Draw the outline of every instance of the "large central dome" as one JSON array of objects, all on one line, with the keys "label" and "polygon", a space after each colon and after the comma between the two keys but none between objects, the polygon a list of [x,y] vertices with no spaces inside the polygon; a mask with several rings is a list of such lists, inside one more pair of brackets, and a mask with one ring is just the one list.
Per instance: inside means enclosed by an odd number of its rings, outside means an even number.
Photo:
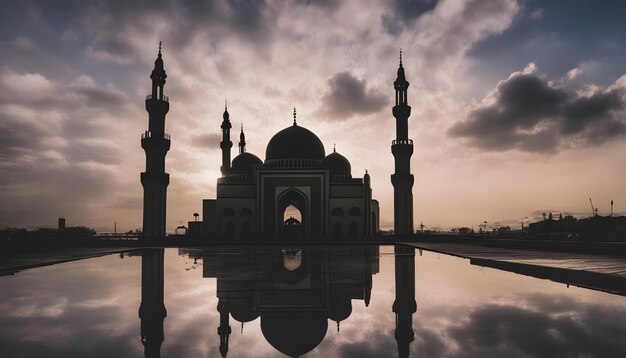
[{"label": "large central dome", "polygon": [[266,151],[266,161],[280,159],[303,159],[322,160],[325,156],[325,149],[320,139],[311,131],[295,124],[294,125],[284,129],[274,135],[268,143]]}]

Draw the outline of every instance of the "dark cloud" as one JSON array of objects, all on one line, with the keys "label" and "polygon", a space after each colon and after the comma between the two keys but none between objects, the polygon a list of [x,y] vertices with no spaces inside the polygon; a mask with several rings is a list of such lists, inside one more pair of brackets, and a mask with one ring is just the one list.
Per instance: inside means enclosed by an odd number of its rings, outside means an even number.
[{"label": "dark cloud", "polygon": [[195,136],[191,139],[191,143],[193,146],[212,149],[218,150],[220,148],[219,146],[222,139],[221,135],[217,133],[206,133],[208,134],[203,134]]},{"label": "dark cloud", "polygon": [[360,80],[349,72],[344,71],[335,74],[328,82],[329,90],[327,94],[322,98],[322,107],[319,111],[323,114],[341,120],[345,120],[354,115],[366,115],[375,113],[386,107],[388,103],[387,96],[377,90],[368,87],[365,79]]},{"label": "dark cloud", "polygon": [[560,87],[535,73],[517,73],[499,83],[493,94],[493,103],[479,105],[473,109],[466,120],[453,125],[448,132],[453,137],[468,139],[470,144],[485,150],[500,151],[515,149],[530,152],[550,153],[558,151],[559,146],[569,141],[581,141],[586,145],[599,145],[626,134],[626,120],[623,112],[625,99],[623,88],[614,86],[585,95]]},{"label": "dark cloud", "polygon": [[438,1],[436,0],[396,0],[394,9],[393,16],[383,16],[382,21],[383,25],[387,31],[393,34],[397,34],[407,26],[426,12],[432,10],[436,5]]}]

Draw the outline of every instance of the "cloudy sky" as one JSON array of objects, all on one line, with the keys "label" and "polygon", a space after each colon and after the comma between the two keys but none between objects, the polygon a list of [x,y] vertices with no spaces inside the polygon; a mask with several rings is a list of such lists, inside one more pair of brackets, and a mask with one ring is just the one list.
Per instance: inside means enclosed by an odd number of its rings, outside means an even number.
[{"label": "cloudy sky", "polygon": [[141,226],[142,188],[138,177],[145,164],[139,136],[148,127],[143,98],[150,90],[149,75],[161,40],[168,79],[165,91],[172,104],[165,124],[173,142],[165,164],[172,178],[168,192],[168,230],[192,218],[192,212],[201,210],[201,199],[214,197],[220,162],[218,137],[225,98],[235,127],[244,122],[249,150],[264,159],[265,146],[273,134],[291,123],[292,106],[298,107],[298,123],[316,132],[329,152],[335,142],[338,151],[350,159],[355,177],[371,172],[375,197],[382,203],[382,227],[391,227],[393,212],[391,174],[394,165],[389,145],[395,132],[391,104],[398,51],[402,47],[409,86],[410,136],[416,144],[413,157],[415,221],[431,227],[476,226],[483,221],[516,225],[549,211],[589,215],[589,196],[602,214],[608,214],[612,198],[617,212],[626,212],[626,93],[624,2],[604,1],[601,7],[592,1],[431,1],[211,1],[207,3],[179,1],[1,1],[0,33],[0,226],[54,226],[57,216],[66,216],[69,225],[87,225],[102,230],[133,229]]}]

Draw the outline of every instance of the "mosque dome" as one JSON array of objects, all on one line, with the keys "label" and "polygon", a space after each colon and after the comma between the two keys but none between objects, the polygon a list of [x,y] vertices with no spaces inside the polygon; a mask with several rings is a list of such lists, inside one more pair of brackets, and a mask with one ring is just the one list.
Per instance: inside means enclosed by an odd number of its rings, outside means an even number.
[{"label": "mosque dome", "polygon": [[281,159],[298,159],[321,160],[325,157],[325,149],[320,139],[311,131],[295,124],[294,125],[284,129],[275,134],[268,143],[266,151],[266,161]]},{"label": "mosque dome", "polygon": [[261,329],[264,336],[269,343],[280,352],[291,357],[299,357],[312,350],[319,345],[327,333],[328,325],[327,318],[321,315],[308,316],[283,314],[277,314],[273,315],[261,315]]},{"label": "mosque dome", "polygon": [[321,163],[321,166],[329,169],[332,175],[351,175],[351,165],[347,158],[340,154],[334,151],[324,158]]},{"label": "mosque dome", "polygon": [[232,161],[231,167],[233,172],[252,172],[253,165],[262,164],[262,160],[253,154],[248,152],[243,152],[235,157]]}]

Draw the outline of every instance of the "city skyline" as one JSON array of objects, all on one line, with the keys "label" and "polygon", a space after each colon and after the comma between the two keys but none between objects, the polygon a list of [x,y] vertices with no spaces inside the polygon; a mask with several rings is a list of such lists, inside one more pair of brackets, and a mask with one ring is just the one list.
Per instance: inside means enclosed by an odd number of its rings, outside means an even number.
[{"label": "city skyline", "polygon": [[[591,3],[577,2],[568,8],[531,1],[457,2],[374,2],[365,13],[355,2],[255,3],[251,6],[216,3],[200,9],[168,1],[162,3],[50,6],[27,1],[13,7],[21,16],[4,17],[0,39],[6,51],[0,62],[0,158],[1,226],[51,225],[60,215],[75,223],[106,229],[116,221],[119,232],[141,227],[142,190],[137,178],[144,165],[144,155],[137,143],[147,124],[143,99],[150,91],[149,76],[158,42],[162,41],[171,107],[165,130],[173,136],[166,166],[172,178],[168,191],[168,232],[200,210],[198,199],[214,195],[220,164],[219,127],[226,98],[234,128],[244,122],[248,150],[261,155],[273,133],[291,124],[291,107],[298,107],[298,122],[318,133],[328,153],[335,142],[339,151],[350,158],[355,175],[370,171],[373,192],[381,204],[381,229],[393,227],[392,158],[389,148],[396,127],[391,112],[398,49],[402,48],[411,89],[408,100],[412,110],[409,130],[416,146],[412,159],[415,226],[422,221],[430,227],[475,226],[487,222],[517,223],[550,210],[589,216],[589,196],[603,215],[609,214],[609,200],[615,200],[615,215],[626,212],[626,168],[623,164],[626,128],[623,33],[617,9],[593,7]],[[574,29],[582,17],[588,21]]]}]

